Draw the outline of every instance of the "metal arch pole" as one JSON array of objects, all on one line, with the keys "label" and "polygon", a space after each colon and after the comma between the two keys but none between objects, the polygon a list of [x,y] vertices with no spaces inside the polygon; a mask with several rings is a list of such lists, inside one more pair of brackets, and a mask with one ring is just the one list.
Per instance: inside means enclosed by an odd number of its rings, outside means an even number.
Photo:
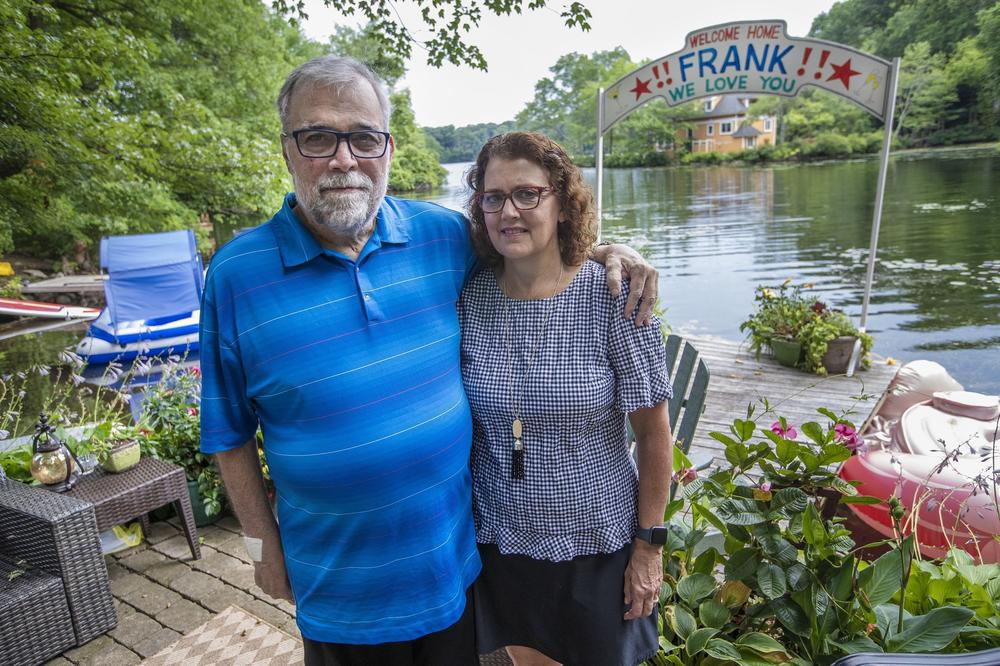
[{"label": "metal arch pole", "polygon": [[[867,319],[874,274],[876,256],[884,199],[885,187],[893,127],[900,58],[895,57],[889,70],[889,80],[886,85],[888,94],[884,124],[884,136],[880,159],[880,163],[870,242],[862,307],[859,329],[862,333],[866,331]],[[847,370],[847,376],[852,376],[860,356],[861,344],[860,338],[855,344]]]},{"label": "metal arch pole", "polygon": [[597,126],[596,159],[595,163],[596,169],[596,185],[595,189],[597,229],[597,240],[600,241],[602,233],[602,205],[603,183],[603,130],[604,112],[603,107],[604,87],[599,87],[597,94]]}]

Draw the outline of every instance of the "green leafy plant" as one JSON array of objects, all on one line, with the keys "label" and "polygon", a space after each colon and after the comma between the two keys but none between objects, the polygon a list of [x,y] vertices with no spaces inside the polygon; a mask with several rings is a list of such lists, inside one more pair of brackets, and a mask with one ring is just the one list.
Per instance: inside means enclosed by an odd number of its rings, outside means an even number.
[{"label": "green leafy plant", "polygon": [[870,352],[873,345],[873,339],[871,335],[860,331],[842,311],[830,309],[821,301],[816,301],[810,308],[811,315],[798,332],[797,339],[802,344],[804,355],[803,366],[807,371],[823,375],[828,374],[823,362],[823,358],[827,351],[829,343],[838,337],[847,336],[860,338],[862,346],[861,361],[862,367],[868,367],[870,363]]},{"label": "green leafy plant", "polygon": [[130,423],[126,423],[113,419],[108,419],[101,423],[91,430],[85,441],[85,448],[95,455],[98,462],[104,465],[111,457],[113,452],[118,449],[129,445],[134,442],[139,444],[140,448],[148,451],[148,444],[146,444],[146,431]]},{"label": "green leafy plant", "polygon": [[165,365],[163,375],[159,382],[147,390],[144,400],[140,426],[149,430],[147,435],[152,453],[155,457],[174,463],[184,468],[188,480],[197,482],[199,495],[206,514],[210,516],[217,514],[222,510],[224,491],[221,478],[211,458],[200,451],[200,422],[199,411],[201,387],[200,373],[197,368],[188,369],[175,362]]},{"label": "green leafy plant", "polygon": [[[949,555],[965,573],[958,579],[956,564],[920,561],[911,536],[858,546],[834,510],[837,503],[881,503],[877,498],[858,496],[856,488],[836,475],[836,466],[851,456],[862,442],[850,421],[823,408],[817,411],[826,420],[793,425],[780,417],[768,428],[757,424],[765,415],[774,414],[765,400],[763,413],[755,418],[752,407],[725,432],[710,433],[725,446],[726,466],[700,478],[682,452],[675,452],[676,477],[683,485],[683,497],[667,505],[670,537],[664,548],[664,581],[661,593],[661,650],[651,663],[684,666],[735,664],[759,666],[776,663],[825,665],[854,652],[914,652],[965,651],[1000,645],[993,607],[1000,585],[989,583],[993,568],[974,569],[962,553]],[[869,548],[889,545],[890,550],[870,564],[861,557]],[[926,589],[934,581],[950,580],[941,590],[928,603]],[[899,529],[905,511],[898,501],[889,507]]]},{"label": "green leafy plant", "polygon": [[788,279],[778,286],[770,286],[760,285],[755,288],[754,311],[740,326],[740,331],[748,334],[751,349],[758,358],[762,350],[769,347],[774,339],[796,340],[801,328],[810,320],[810,307],[816,299],[805,298],[802,294],[803,286],[790,284],[792,280]]}]

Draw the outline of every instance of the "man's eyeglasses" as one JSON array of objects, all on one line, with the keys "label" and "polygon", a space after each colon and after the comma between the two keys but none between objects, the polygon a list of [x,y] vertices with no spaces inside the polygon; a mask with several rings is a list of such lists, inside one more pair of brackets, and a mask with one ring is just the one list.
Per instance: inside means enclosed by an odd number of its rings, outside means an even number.
[{"label": "man's eyeglasses", "polygon": [[553,191],[554,187],[526,186],[514,190],[509,194],[497,191],[482,192],[477,195],[478,202],[484,213],[496,213],[502,210],[508,198],[517,210],[524,211],[537,208],[544,193]]},{"label": "man's eyeglasses", "polygon": [[326,129],[300,129],[290,132],[301,155],[308,158],[325,158],[334,156],[339,148],[341,140],[345,140],[352,156],[358,159],[373,159],[381,157],[385,154],[391,133],[371,130],[343,132]]}]

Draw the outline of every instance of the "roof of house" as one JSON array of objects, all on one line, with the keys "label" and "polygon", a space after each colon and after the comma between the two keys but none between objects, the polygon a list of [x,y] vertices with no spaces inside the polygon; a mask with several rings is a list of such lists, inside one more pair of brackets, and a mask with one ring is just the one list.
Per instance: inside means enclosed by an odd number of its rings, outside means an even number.
[{"label": "roof of house", "polygon": [[758,136],[762,133],[751,125],[744,123],[732,135],[733,137],[740,138],[754,137]]},{"label": "roof of house", "polygon": [[722,95],[717,103],[712,110],[701,114],[698,119],[733,116],[738,115],[745,115],[747,112],[747,107],[743,104],[741,100],[746,99],[746,95]]}]

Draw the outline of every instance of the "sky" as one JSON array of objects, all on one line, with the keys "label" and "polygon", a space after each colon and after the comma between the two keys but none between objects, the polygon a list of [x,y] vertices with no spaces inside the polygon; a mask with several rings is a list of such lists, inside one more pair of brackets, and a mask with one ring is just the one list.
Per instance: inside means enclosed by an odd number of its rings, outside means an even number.
[{"label": "sky", "polygon": [[[488,63],[488,73],[444,64],[440,69],[426,65],[426,52],[415,44],[406,75],[398,85],[410,89],[417,124],[428,127],[451,124],[456,126],[512,120],[534,96],[534,83],[549,76],[549,70],[561,55],[574,52],[587,54],[622,46],[637,63],[682,49],[686,33],[708,26],[737,20],[782,19],[788,23],[787,35],[805,37],[815,16],[835,5],[835,0],[615,0],[582,0],[592,13],[590,32],[565,26],[559,14],[565,4],[557,0],[548,7],[518,16],[502,17],[487,15],[467,38],[481,48]],[[357,17],[347,17],[325,6],[321,0],[305,0],[309,19],[302,24],[307,37],[325,42],[338,25],[361,26]],[[398,0],[393,4],[411,32],[422,25],[410,1]]]}]

